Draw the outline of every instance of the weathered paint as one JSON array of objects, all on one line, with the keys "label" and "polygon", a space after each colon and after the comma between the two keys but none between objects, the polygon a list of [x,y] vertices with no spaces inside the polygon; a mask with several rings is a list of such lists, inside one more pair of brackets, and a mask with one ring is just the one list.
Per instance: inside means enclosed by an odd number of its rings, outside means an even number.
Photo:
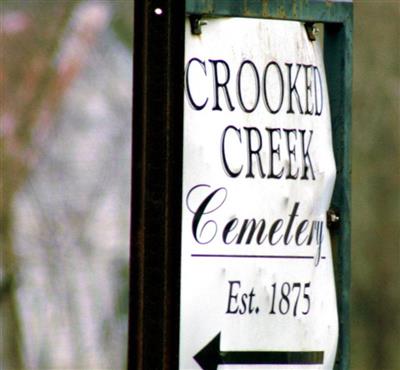
[{"label": "weathered paint", "polygon": [[263,18],[306,21],[317,21],[326,23],[330,22],[335,23],[337,22],[342,23],[352,16],[351,10],[353,5],[347,1],[318,1],[296,0],[279,0],[275,1],[269,0],[237,0],[233,1],[229,0],[186,0],[186,12],[192,14],[200,14],[208,16],[229,16],[242,17]]}]

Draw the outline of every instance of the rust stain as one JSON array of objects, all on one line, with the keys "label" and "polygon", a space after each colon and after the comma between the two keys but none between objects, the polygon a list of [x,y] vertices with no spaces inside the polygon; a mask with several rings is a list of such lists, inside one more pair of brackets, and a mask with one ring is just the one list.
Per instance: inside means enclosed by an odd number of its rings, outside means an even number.
[{"label": "rust stain", "polygon": [[248,8],[248,4],[247,0],[243,0],[243,13],[245,16],[249,16],[250,14],[250,12]]},{"label": "rust stain", "polygon": [[287,19],[287,16],[284,6],[280,6],[278,9],[277,13],[278,17],[282,18],[283,19]]},{"label": "rust stain", "polygon": [[253,11],[252,12],[251,8],[249,8],[248,4],[248,0],[243,0],[243,15],[248,17],[251,16],[255,15],[258,13]]},{"label": "rust stain", "polygon": [[268,17],[269,13],[268,8],[268,0],[263,0],[262,3],[262,13],[263,17]]},{"label": "rust stain", "polygon": [[297,0],[293,0],[292,3],[292,15],[293,17],[297,17]]}]

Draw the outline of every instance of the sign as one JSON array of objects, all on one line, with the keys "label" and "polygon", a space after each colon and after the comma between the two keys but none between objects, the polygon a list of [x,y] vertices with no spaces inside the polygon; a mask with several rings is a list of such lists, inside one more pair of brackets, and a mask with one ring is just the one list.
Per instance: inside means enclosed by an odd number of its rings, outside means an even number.
[{"label": "sign", "polygon": [[188,21],[186,25],[185,59],[184,132],[181,243],[180,369],[216,369],[221,364],[226,369],[333,369],[338,336],[338,324],[331,248],[326,216],[333,190],[336,172],[333,152],[329,102],[321,46],[317,41],[309,41],[303,24],[299,22],[235,18],[208,19],[200,35],[192,35]]}]

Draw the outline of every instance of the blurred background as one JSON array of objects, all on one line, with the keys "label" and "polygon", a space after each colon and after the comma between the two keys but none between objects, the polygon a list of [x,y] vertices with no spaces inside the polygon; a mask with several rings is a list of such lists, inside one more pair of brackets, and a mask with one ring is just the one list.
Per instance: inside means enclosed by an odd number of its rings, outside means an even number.
[{"label": "blurred background", "polygon": [[[47,369],[122,369],[126,367],[128,304],[128,277],[130,193],[133,8],[133,0],[1,0],[0,5],[0,140],[1,147],[0,212],[0,370]],[[353,113],[352,290],[351,368],[359,370],[400,370],[400,107],[400,1],[355,1],[354,30]]]}]

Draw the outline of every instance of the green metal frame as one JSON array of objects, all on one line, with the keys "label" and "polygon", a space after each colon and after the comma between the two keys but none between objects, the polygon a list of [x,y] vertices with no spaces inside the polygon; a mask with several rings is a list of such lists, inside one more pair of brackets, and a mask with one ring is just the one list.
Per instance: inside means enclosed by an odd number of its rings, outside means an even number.
[{"label": "green metal frame", "polygon": [[333,133],[333,140],[337,171],[337,177],[331,207],[339,214],[340,224],[330,230],[333,242],[339,321],[339,340],[335,368],[340,370],[349,369],[350,365],[350,314],[351,248],[350,210],[351,196],[350,180],[351,174],[350,148],[351,140],[352,52],[353,16],[353,4],[349,1],[263,0],[186,0],[186,14],[194,14],[206,17],[243,17],[277,19],[318,23],[324,23],[324,56],[329,93]]}]

